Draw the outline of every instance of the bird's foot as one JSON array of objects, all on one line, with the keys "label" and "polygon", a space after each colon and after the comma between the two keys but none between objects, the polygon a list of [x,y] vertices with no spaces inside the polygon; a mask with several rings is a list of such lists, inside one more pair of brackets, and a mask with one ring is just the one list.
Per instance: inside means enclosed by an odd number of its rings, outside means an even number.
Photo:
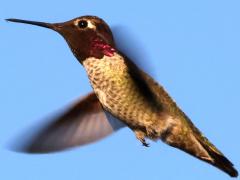
[{"label": "bird's foot", "polygon": [[146,142],[145,138],[145,134],[143,132],[139,131],[135,131],[135,134],[138,140],[140,140],[140,142],[141,142],[143,146],[148,147],[149,147],[149,143]]},{"label": "bird's foot", "polygon": [[149,143],[146,142],[144,138],[142,142],[141,140],[143,146],[148,147],[150,147]]}]

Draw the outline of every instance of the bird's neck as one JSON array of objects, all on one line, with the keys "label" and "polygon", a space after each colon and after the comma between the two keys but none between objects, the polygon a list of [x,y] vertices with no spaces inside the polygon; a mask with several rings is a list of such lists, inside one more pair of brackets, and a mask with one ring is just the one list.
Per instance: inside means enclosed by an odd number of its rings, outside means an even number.
[{"label": "bird's neck", "polygon": [[92,57],[99,58],[99,54],[101,58],[105,55],[105,56],[112,57],[116,51],[113,47],[106,43],[103,39],[99,37],[94,37],[96,38],[93,38],[90,44],[90,57]]},{"label": "bird's neck", "polygon": [[98,36],[93,36],[91,37],[86,37],[86,39],[83,39],[84,43],[77,41],[73,41],[69,42],[68,39],[66,39],[73,53],[80,63],[83,64],[83,62],[87,59],[91,57],[98,59],[102,59],[104,56],[108,57],[112,57],[117,51],[114,46],[115,45],[109,44],[102,38]]}]

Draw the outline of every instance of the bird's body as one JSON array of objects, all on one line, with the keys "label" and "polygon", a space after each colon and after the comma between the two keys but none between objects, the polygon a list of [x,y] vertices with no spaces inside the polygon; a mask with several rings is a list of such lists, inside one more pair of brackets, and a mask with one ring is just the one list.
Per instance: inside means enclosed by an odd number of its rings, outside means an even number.
[{"label": "bird's body", "polygon": [[207,144],[211,150],[220,155],[223,155],[211,144],[208,141],[191,122],[187,116],[178,108],[176,104],[163,88],[148,75],[141,71],[133,64],[130,65],[129,59],[117,53],[110,57],[108,56],[103,56],[103,58],[99,59],[91,57],[84,60],[83,65],[85,68],[94,91],[105,111],[109,112],[129,127],[135,132],[137,138],[146,146],[145,138],[156,140],[160,139],[171,145],[179,148],[201,159],[213,162],[213,160],[201,143]]},{"label": "bird's body", "polygon": [[[148,146],[145,139],[158,140],[160,139],[171,146],[178,148],[196,157],[213,165],[234,177],[238,175],[231,162],[212,144],[211,144],[193,124],[162,87],[147,74],[140,69],[125,55],[116,48],[111,31],[107,24],[100,18],[92,16],[83,16],[64,23],[56,23],[54,24],[14,19],[7,19],[10,21],[32,24],[49,28],[58,32],[65,38],[73,53],[86,70],[90,82],[93,88],[94,92],[82,99],[65,113],[44,129],[32,140],[25,150],[31,152],[47,152],[61,150],[67,148],[92,142],[104,137],[114,131],[126,125],[133,130],[137,138],[141,141],[143,145]],[[91,123],[91,129],[84,130],[84,127]]]}]

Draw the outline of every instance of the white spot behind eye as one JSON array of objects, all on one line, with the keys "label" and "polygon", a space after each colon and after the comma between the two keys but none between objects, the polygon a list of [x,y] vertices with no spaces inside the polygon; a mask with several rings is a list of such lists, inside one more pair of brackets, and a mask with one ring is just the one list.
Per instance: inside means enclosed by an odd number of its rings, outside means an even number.
[{"label": "white spot behind eye", "polygon": [[[86,20],[88,23],[88,27],[86,28],[95,29],[96,29],[96,27],[90,20]],[[74,21],[74,25],[77,26],[78,26],[79,21],[82,21],[82,19],[78,19]]]},{"label": "white spot behind eye", "polygon": [[88,28],[95,29],[96,29],[96,27],[89,19],[88,21]]}]

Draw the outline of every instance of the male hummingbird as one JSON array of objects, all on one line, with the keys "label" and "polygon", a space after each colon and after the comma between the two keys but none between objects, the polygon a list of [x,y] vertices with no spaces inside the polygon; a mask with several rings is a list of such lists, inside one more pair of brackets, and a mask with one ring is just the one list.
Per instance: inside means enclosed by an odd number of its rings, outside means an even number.
[{"label": "male hummingbird", "polygon": [[177,105],[163,88],[151,77],[140,69],[125,55],[116,48],[111,30],[105,21],[95,16],[82,16],[63,23],[48,23],[22,20],[18,19],[7,19],[7,21],[30,24],[40,26],[54,30],[64,37],[76,58],[82,64],[85,69],[94,92],[89,94],[80,100],[61,116],[57,118],[51,123],[41,130],[24,148],[25,152],[40,153],[44,153],[57,151],[72,147],[86,144],[100,139],[125,126],[127,126],[135,133],[136,137],[145,146],[149,146],[145,139],[146,138],[156,141],[160,139],[171,146],[182,150],[193,156],[210,164],[224,171],[233,177],[237,177],[238,173],[231,162],[197,129],[187,116]]}]

